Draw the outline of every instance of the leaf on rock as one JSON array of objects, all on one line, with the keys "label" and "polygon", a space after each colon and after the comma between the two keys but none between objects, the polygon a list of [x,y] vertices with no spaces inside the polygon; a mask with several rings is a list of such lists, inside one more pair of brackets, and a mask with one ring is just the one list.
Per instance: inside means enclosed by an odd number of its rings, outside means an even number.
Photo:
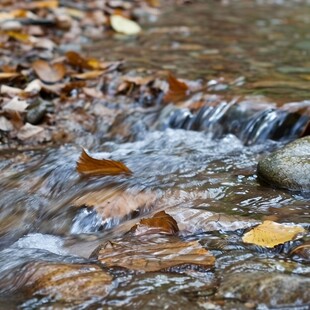
[{"label": "leaf on rock", "polygon": [[179,230],[177,223],[173,217],[172,217],[164,211],[161,211],[157,213],[151,218],[145,218],[141,219],[139,223],[133,226],[130,231],[134,233],[135,235],[156,234],[158,233],[163,234],[167,234],[171,235],[176,234]]},{"label": "leaf on rock", "polygon": [[188,90],[188,85],[183,82],[180,81],[170,74],[168,77],[169,90],[168,91],[164,98],[164,101],[168,103],[169,102],[176,102],[181,100],[185,98],[187,94]]},{"label": "leaf on rock", "polygon": [[64,77],[66,73],[66,69],[63,63],[59,63],[51,64],[43,60],[37,60],[32,64],[32,68],[33,68],[35,72],[41,80],[47,83],[55,83],[60,81]]},{"label": "leaf on rock", "polygon": [[137,238],[121,239],[114,242],[108,242],[94,252],[91,257],[98,257],[99,261],[109,267],[117,266],[127,268],[132,270],[149,272],[164,271],[171,271],[182,272],[189,269],[208,269],[214,265],[215,259],[206,249],[202,247],[198,241],[183,241],[174,236],[162,236],[160,237],[144,236]]},{"label": "leaf on rock", "polygon": [[301,226],[295,225],[280,224],[272,221],[267,220],[250,230],[249,232],[245,233],[242,239],[244,243],[250,243],[271,248],[277,245],[282,244],[288,241],[290,241],[296,238],[298,234],[305,233],[305,229]]},{"label": "leaf on rock", "polygon": [[128,35],[134,35],[139,33],[140,31],[141,33],[141,27],[135,22],[122,16],[118,15],[113,15],[111,16],[110,17],[110,22],[113,29],[117,32],[122,33]]},{"label": "leaf on rock", "polygon": [[102,159],[97,159],[93,158],[87,154],[84,148],[77,163],[77,171],[81,174],[91,176],[95,176],[118,175],[123,174],[127,175],[131,175],[132,171],[128,168],[121,162],[112,160]]}]

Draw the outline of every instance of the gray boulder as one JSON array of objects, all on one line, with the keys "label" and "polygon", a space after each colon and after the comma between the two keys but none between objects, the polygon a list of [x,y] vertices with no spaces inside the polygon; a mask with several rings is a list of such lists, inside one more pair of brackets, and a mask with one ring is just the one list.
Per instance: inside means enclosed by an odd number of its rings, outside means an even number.
[{"label": "gray boulder", "polygon": [[273,186],[290,190],[310,192],[310,136],[308,136],[297,140],[272,153],[259,161],[257,171],[258,177]]}]

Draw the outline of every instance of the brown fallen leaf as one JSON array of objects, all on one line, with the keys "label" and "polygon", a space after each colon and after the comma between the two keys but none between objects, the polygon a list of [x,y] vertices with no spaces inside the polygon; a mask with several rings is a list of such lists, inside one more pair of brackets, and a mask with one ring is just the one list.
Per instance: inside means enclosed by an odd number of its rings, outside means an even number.
[{"label": "brown fallen leaf", "polygon": [[140,220],[140,222],[135,225],[131,228],[130,232],[134,233],[134,235],[157,234],[157,233],[164,234],[172,235],[177,233],[179,230],[178,225],[174,218],[172,217],[164,211],[161,211],[157,213],[151,218],[144,218]]},{"label": "brown fallen leaf", "polygon": [[64,77],[66,73],[66,69],[63,63],[59,63],[51,64],[43,60],[37,60],[32,64],[32,68],[33,68],[35,72],[41,80],[47,83],[55,83],[60,81]]},{"label": "brown fallen leaf", "polygon": [[81,174],[91,176],[95,176],[118,175],[123,174],[127,175],[131,175],[132,171],[121,162],[112,160],[102,159],[97,159],[93,158],[87,154],[84,148],[77,163],[77,171]]},{"label": "brown fallen leaf", "polygon": [[94,79],[98,78],[100,76],[105,72],[101,70],[96,70],[94,71],[90,71],[82,73],[74,74],[71,75],[72,77],[83,80]]},{"label": "brown fallen leaf", "polygon": [[69,64],[75,67],[77,67],[81,69],[96,70],[98,70],[98,61],[93,58],[87,59],[83,57],[76,52],[72,51],[68,51],[66,54],[66,57]]},{"label": "brown fallen leaf", "polygon": [[28,3],[25,5],[27,9],[54,9],[58,7],[59,5],[59,1],[57,0],[45,0],[41,1],[32,1]]},{"label": "brown fallen leaf", "polygon": [[6,80],[13,79],[17,77],[22,76],[18,73],[14,72],[0,72],[0,81]]},{"label": "brown fallen leaf", "polygon": [[282,244],[288,241],[294,240],[298,234],[302,234],[305,233],[305,229],[301,226],[295,225],[280,224],[272,221],[267,220],[250,230],[249,232],[245,233],[242,239],[244,243],[250,243],[271,248],[277,245]]},{"label": "brown fallen leaf", "polygon": [[155,238],[151,236],[142,236],[144,237],[134,238],[122,239],[107,243],[93,252],[92,257],[96,257],[100,262],[109,267],[117,266],[127,268],[132,270],[150,272],[162,271],[183,272],[189,269],[202,269],[207,270],[214,265],[215,259],[207,250],[200,245],[198,241],[183,241],[176,237],[172,236],[156,236]]},{"label": "brown fallen leaf", "polygon": [[164,98],[164,101],[167,103],[172,102],[176,102],[181,100],[185,98],[187,94],[188,90],[188,85],[183,82],[180,81],[170,74],[168,77],[169,90],[168,91]]}]

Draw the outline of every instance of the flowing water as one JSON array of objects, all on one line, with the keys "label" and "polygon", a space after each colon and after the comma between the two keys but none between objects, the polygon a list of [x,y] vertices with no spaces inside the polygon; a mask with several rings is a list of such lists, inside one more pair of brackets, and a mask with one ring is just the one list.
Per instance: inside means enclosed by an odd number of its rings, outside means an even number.
[{"label": "flowing water", "polygon": [[[256,174],[256,165],[260,158],[300,135],[310,119],[304,111],[310,107],[308,84],[310,70],[309,53],[309,41],[310,5],[303,1],[200,1],[191,5],[170,9],[156,22],[147,22],[145,33],[138,38],[110,37],[86,49],[94,54],[100,45],[102,54],[108,51],[111,59],[128,56],[132,68],[169,69],[188,79],[201,78],[209,82],[210,90],[219,93],[225,91],[229,96],[269,94],[273,102],[254,96],[229,101],[215,95],[211,101],[220,103],[207,105],[194,112],[187,108],[170,106],[142,115],[134,116],[132,123],[153,120],[149,127],[140,126],[127,142],[120,143],[118,139],[93,144],[90,150],[93,156],[123,161],[133,172],[132,176],[83,178],[75,171],[76,164],[82,148],[74,144],[43,150],[1,152],[0,235],[0,309],[47,309],[102,309],[119,307],[133,309],[231,309],[266,308],[265,303],[277,307],[283,303],[299,309],[307,309],[309,282],[304,282],[310,274],[309,264],[300,257],[296,259],[290,256],[291,249],[310,240],[309,232],[304,238],[270,250],[244,244],[240,238],[246,229],[265,219],[298,224],[309,230],[310,223],[308,195],[275,189],[259,183]],[[177,220],[182,240],[190,241],[197,240],[216,257],[215,266],[207,271],[196,270],[183,273],[150,272],[136,273],[116,268],[108,270],[114,279],[108,295],[101,297],[97,294],[76,300],[63,301],[55,295],[44,295],[41,290],[34,295],[23,289],[33,272],[29,264],[73,264],[77,266],[97,263],[91,255],[97,246],[109,240],[121,242],[126,232],[142,217],[150,216],[160,210],[166,210]],[[283,283],[300,284],[294,295],[283,301],[283,295],[273,292],[261,297],[252,293],[254,304],[244,304],[243,295],[234,295],[233,285],[250,286],[254,278],[271,279],[279,277]]]}]

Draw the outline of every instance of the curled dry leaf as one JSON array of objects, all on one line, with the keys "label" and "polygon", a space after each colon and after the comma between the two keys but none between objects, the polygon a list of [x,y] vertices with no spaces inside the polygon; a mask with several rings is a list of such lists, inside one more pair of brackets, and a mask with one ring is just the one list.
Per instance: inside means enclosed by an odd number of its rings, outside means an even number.
[{"label": "curled dry leaf", "polygon": [[159,237],[145,236],[137,238],[124,239],[114,242],[108,242],[94,252],[92,255],[94,257],[98,256],[99,261],[109,267],[117,266],[139,271],[151,272],[162,271],[174,271],[181,272],[190,268],[195,269],[197,268],[206,270],[214,265],[215,259],[207,250],[200,245],[198,241],[183,241],[176,237],[172,236],[163,236]]},{"label": "curled dry leaf", "polygon": [[117,32],[129,35],[134,35],[139,33],[140,31],[141,33],[141,27],[135,22],[122,16],[118,15],[112,15],[110,18],[111,25],[113,29]]},{"label": "curled dry leaf", "polygon": [[168,77],[169,90],[165,96],[164,99],[165,102],[176,102],[181,100],[185,98],[187,94],[188,88],[187,84],[184,83],[175,78],[174,76],[170,74]]},{"label": "curled dry leaf", "polygon": [[295,225],[280,224],[272,221],[267,220],[250,230],[249,232],[245,233],[242,239],[244,243],[250,243],[271,248],[277,245],[282,244],[288,241],[290,241],[296,238],[298,234],[302,234],[305,233],[305,229],[301,226]]},{"label": "curled dry leaf", "polygon": [[59,63],[51,64],[43,60],[37,60],[32,64],[32,68],[33,68],[35,72],[41,80],[47,83],[55,83],[60,81],[64,77],[66,73],[66,69],[63,63]]},{"label": "curled dry leaf", "polygon": [[178,225],[174,218],[172,217],[164,211],[161,211],[157,213],[151,218],[145,218],[141,219],[139,223],[133,226],[130,231],[137,235],[154,234],[158,233],[165,234],[172,234],[170,235],[176,234],[179,230]]},{"label": "curled dry leaf", "polygon": [[123,174],[127,175],[131,175],[132,171],[128,168],[121,162],[112,160],[102,159],[97,159],[93,158],[87,154],[84,148],[77,163],[77,171],[81,174],[91,176],[95,176],[118,175]]}]

